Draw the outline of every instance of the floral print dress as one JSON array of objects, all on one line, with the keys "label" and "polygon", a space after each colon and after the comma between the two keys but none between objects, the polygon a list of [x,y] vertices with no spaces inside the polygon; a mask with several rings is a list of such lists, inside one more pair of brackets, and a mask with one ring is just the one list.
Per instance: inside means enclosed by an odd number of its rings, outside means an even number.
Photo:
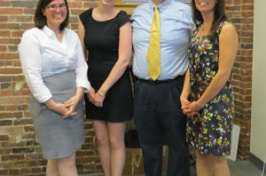
[{"label": "floral print dress", "polygon": [[[230,82],[231,78],[230,78],[219,93],[210,101],[206,105],[197,115],[191,116],[188,117],[187,128],[187,138],[188,142],[202,153],[202,154],[220,156],[225,156],[230,154],[231,136],[232,127],[234,112],[234,104],[232,90]],[[190,76],[191,93],[189,97],[190,101],[197,101],[202,95],[218,71],[219,55],[219,37],[222,27],[229,21],[222,21],[217,29],[215,38],[211,42],[208,36],[197,36],[199,26],[194,28],[193,32],[192,41],[189,51],[190,65],[189,64]]]}]

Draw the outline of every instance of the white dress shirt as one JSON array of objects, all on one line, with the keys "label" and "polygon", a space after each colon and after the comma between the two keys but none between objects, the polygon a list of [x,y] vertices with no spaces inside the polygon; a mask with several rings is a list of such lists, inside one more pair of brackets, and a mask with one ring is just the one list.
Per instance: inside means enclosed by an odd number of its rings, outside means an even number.
[{"label": "white dress shirt", "polygon": [[50,76],[56,74],[72,70],[75,71],[76,77],[76,87],[81,87],[85,88],[85,92],[89,92],[90,84],[87,78],[87,73],[88,67],[84,57],[83,50],[79,39],[77,34],[73,31],[67,28],[64,31],[62,42],[58,41],[55,34],[49,27],[45,26],[43,29],[33,28],[25,31],[22,37],[21,42],[19,45],[19,54],[22,67],[25,77],[27,84],[36,100],[41,103],[45,102],[53,97],[50,91],[44,83],[42,78]]}]

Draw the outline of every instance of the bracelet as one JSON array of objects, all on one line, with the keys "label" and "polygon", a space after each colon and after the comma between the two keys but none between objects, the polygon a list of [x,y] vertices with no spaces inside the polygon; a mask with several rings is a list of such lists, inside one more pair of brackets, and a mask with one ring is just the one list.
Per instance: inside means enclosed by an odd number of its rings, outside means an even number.
[{"label": "bracelet", "polygon": [[96,92],[102,97],[106,96],[105,95],[99,92]]}]

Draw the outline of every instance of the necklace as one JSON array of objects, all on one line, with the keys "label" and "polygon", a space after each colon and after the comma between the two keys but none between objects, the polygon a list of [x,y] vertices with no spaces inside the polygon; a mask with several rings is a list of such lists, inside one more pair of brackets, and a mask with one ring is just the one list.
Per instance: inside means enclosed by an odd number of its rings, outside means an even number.
[{"label": "necklace", "polygon": [[201,25],[200,30],[203,32],[205,29],[203,25]]}]

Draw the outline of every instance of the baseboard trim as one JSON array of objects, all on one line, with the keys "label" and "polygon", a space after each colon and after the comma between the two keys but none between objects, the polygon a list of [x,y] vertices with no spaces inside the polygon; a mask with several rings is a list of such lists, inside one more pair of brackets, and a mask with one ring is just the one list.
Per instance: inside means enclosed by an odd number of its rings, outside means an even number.
[{"label": "baseboard trim", "polygon": [[262,171],[263,166],[264,162],[258,158],[258,157],[251,153],[250,152],[249,159],[251,163],[252,163]]}]

